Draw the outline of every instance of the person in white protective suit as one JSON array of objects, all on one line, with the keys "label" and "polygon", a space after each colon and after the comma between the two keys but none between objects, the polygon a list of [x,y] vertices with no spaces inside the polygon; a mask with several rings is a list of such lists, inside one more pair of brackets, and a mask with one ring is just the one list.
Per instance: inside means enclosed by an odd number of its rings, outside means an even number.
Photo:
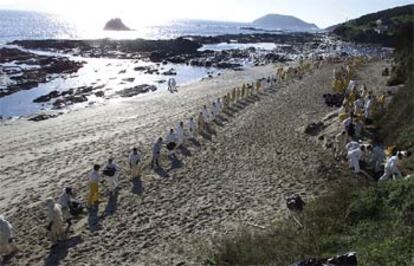
[{"label": "person in white protective suit", "polygon": [[361,146],[359,142],[355,141],[351,141],[345,145],[345,150],[346,148],[347,152],[352,151],[352,150],[360,148],[360,146]]},{"label": "person in white protective suit", "polygon": [[193,117],[190,117],[188,120],[187,125],[188,123],[188,138],[192,139],[193,138],[195,137],[196,127]]},{"label": "person in white protective suit", "polygon": [[202,114],[204,122],[204,125],[206,129],[208,126],[209,121],[210,117],[209,112],[206,105],[205,104],[202,110]]},{"label": "person in white protective suit", "polygon": [[355,174],[363,174],[369,181],[369,179],[373,179],[369,174],[360,168],[360,161],[362,157],[365,150],[365,146],[363,145],[358,146],[360,147],[350,150],[348,150],[347,157],[349,162],[350,168],[352,168],[353,169]]},{"label": "person in white protective suit", "polygon": [[48,224],[47,228],[49,232],[49,236],[52,243],[56,243],[58,241],[65,239],[64,219],[62,214],[61,205],[54,202],[52,198],[48,198],[45,203],[47,210],[47,218]]},{"label": "person in white protective suit", "polygon": [[221,112],[223,108],[223,104],[220,98],[217,98],[217,100],[216,104],[218,109],[218,113],[220,113]]},{"label": "person in white protective suit", "polygon": [[215,101],[214,103],[213,101],[212,106],[211,112],[212,114],[212,120],[214,120],[217,116],[219,113],[219,109]]},{"label": "person in white protective suit", "polygon": [[339,160],[339,159],[344,157],[346,155],[345,151],[345,147],[347,139],[347,135],[345,130],[343,130],[335,136],[335,147],[334,145],[335,151],[335,159]]},{"label": "person in white protective suit", "polygon": [[348,150],[347,156],[349,163],[350,167],[353,168],[355,174],[356,172],[356,174],[360,173],[361,169],[360,168],[360,164],[359,162],[363,154],[363,146],[357,148],[356,149]]},{"label": "person in white protective suit", "polygon": [[171,93],[178,92],[177,88],[176,87],[176,80],[174,78],[170,78],[168,81],[168,91]]},{"label": "person in white protective suit", "polygon": [[6,257],[18,250],[17,249],[14,239],[14,234],[12,225],[7,221],[3,215],[0,215],[0,256]]},{"label": "person in white protective suit", "polygon": [[131,172],[131,178],[134,179],[140,176],[140,173],[139,164],[141,160],[141,155],[137,148],[135,146],[132,151],[129,155],[128,161],[129,159],[129,164]]},{"label": "person in white protective suit", "polygon": [[394,181],[396,179],[395,176],[397,176],[397,178],[402,178],[402,175],[399,169],[397,164],[399,160],[400,160],[404,157],[403,156],[401,152],[397,152],[396,155],[392,156],[389,158],[387,160],[385,164],[384,170],[384,174],[380,177],[379,181],[383,181],[388,179],[391,177],[392,177]]},{"label": "person in white protective suit", "polygon": [[364,109],[364,117],[365,119],[369,119],[371,115],[371,109],[372,101],[372,97],[370,96],[369,95],[366,101],[365,100]]},{"label": "person in white protective suit", "polygon": [[267,79],[263,78],[261,81],[261,89],[263,92],[266,88],[267,90]]},{"label": "person in white protective suit", "polygon": [[159,168],[160,168],[159,161],[161,151],[163,142],[163,138],[161,137],[159,137],[155,142],[152,147],[152,153],[151,168],[154,168],[154,165]]},{"label": "person in white protective suit", "polygon": [[365,103],[363,98],[361,97],[357,97],[359,98],[355,100],[353,104],[354,104],[354,112],[355,114],[362,113],[364,111],[364,107]]},{"label": "person in white protective suit", "polygon": [[108,161],[103,170],[103,176],[104,174],[107,178],[109,183],[109,189],[110,193],[112,193],[118,188],[119,182],[119,176],[120,170],[119,168],[113,160],[113,158],[109,158]]},{"label": "person in white protective suit", "polygon": [[179,147],[183,144],[184,140],[184,124],[183,122],[179,122],[176,127],[176,131],[177,145],[176,147],[178,148]]},{"label": "person in white protective suit", "polygon": [[67,225],[66,231],[68,231],[69,230],[71,225],[72,225],[71,221],[72,215],[71,217],[70,210],[71,206],[70,206],[72,199],[72,189],[69,187],[65,187],[62,192],[58,200],[59,205],[60,204],[64,221],[68,224]]},{"label": "person in white protective suit", "polygon": [[169,158],[171,156],[175,156],[175,149],[177,145],[177,136],[173,129],[170,129],[170,131],[166,138],[166,141],[168,153]]}]

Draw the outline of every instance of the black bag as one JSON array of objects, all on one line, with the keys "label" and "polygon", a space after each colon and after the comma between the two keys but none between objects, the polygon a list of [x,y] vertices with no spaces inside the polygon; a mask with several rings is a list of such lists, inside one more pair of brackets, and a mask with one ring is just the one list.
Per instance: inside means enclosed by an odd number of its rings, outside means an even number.
[{"label": "black bag", "polygon": [[286,199],[286,203],[288,208],[289,209],[293,211],[302,211],[305,204],[305,203],[300,196],[296,194],[291,196]]},{"label": "black bag", "polygon": [[70,204],[69,211],[71,215],[76,216],[77,216],[83,213],[84,207],[85,206],[81,203],[77,201],[71,201]]},{"label": "black bag", "polygon": [[175,142],[171,142],[167,144],[167,149],[171,151],[172,149],[173,151],[176,146],[176,143]]},{"label": "black bag", "polygon": [[104,169],[103,172],[104,175],[107,176],[111,177],[115,175],[116,169],[112,167],[108,167]]}]

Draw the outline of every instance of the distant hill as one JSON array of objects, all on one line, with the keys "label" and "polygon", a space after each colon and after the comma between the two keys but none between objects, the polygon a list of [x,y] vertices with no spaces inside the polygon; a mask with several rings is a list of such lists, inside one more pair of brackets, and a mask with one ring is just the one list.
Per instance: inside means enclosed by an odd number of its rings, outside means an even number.
[{"label": "distant hill", "polygon": [[110,20],[105,24],[104,29],[104,30],[121,31],[127,31],[132,30],[126,26],[122,21],[120,18],[115,18]]},{"label": "distant hill", "polygon": [[318,30],[318,27],[314,24],[307,23],[300,19],[293,16],[274,14],[269,14],[264,16],[253,21],[252,23],[261,27],[265,27],[267,28],[284,30],[293,31],[313,31]]},{"label": "distant hill", "polygon": [[395,40],[396,40],[395,36],[402,27],[407,24],[414,24],[414,5],[406,5],[366,15],[339,25],[336,25],[328,28],[332,32],[345,40],[358,42],[380,44],[386,46],[392,47],[396,45]]}]

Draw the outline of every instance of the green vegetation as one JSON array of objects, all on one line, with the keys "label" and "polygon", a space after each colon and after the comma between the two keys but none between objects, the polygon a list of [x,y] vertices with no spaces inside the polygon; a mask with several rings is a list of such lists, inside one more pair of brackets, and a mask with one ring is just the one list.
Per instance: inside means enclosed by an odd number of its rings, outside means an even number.
[{"label": "green vegetation", "polygon": [[265,231],[250,231],[246,229],[231,237],[219,241],[209,260],[209,264],[224,265],[288,265],[301,259],[315,257],[321,258],[356,250],[359,265],[371,265],[375,266],[388,265],[414,265],[414,178],[410,179],[392,182],[387,182],[367,187],[354,183],[347,183],[339,185],[329,195],[323,196],[308,204],[303,213],[298,216],[298,220],[304,227],[298,226],[297,222],[278,222]]},{"label": "green vegetation", "polygon": [[[354,41],[364,43],[372,43],[392,47],[396,46],[398,42],[395,37],[403,25],[414,24],[414,5],[407,5],[367,15],[351,21],[342,24],[334,28],[333,33],[348,41]],[[380,21],[380,24],[376,23]]]}]

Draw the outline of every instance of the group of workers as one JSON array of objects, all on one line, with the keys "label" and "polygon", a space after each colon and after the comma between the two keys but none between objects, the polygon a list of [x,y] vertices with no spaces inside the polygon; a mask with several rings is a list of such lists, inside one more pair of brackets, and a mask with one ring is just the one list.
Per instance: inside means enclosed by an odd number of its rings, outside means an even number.
[{"label": "group of workers", "polygon": [[[285,81],[290,79],[303,77],[304,72],[312,69],[312,65],[301,63],[299,67],[279,68],[275,75],[257,80],[256,83],[244,84],[241,87],[235,88],[222,97],[215,99],[209,108],[205,104],[199,113],[196,121],[192,116],[188,118],[186,125],[182,121],[177,124],[175,130],[171,128],[165,139],[160,136],[152,145],[152,151],[151,168],[160,167],[160,156],[162,150],[165,144],[170,159],[176,158],[175,150],[183,145],[186,139],[192,139],[196,138],[197,134],[208,133],[210,128],[210,124],[218,118],[222,112],[229,109],[234,104],[240,100],[253,95],[275,85],[276,81],[280,79]],[[129,172],[131,178],[137,178],[140,176],[142,156],[140,151],[136,148],[132,148],[128,158],[129,170],[126,170],[116,164],[113,158],[109,158],[102,170],[99,164],[94,165],[88,177],[89,190],[86,202],[86,206],[80,201],[75,199],[74,194],[71,187],[65,187],[62,192],[57,201],[50,197],[45,200],[44,205],[47,210],[47,228],[51,242],[54,243],[64,239],[71,226],[73,217],[81,214],[86,207],[91,208],[97,208],[100,198],[100,183],[104,175],[109,185],[109,194],[112,195],[116,192],[119,186],[119,175],[122,170]],[[0,255],[5,256],[12,254],[17,250],[16,245],[14,240],[13,227],[4,217],[0,215]],[[174,79],[168,82],[169,91],[176,92],[176,84]],[[319,68],[319,63],[313,66]]]},{"label": "group of workers", "polygon": [[[340,131],[335,137],[334,154],[335,158],[339,160],[346,157],[350,166],[356,174],[361,174],[372,180],[373,179],[381,181],[388,180],[391,176],[393,179],[402,177],[397,165],[398,161],[411,155],[406,151],[396,151],[393,146],[385,150],[383,149],[378,141],[369,142],[356,141],[362,138],[363,129],[372,123],[372,108],[383,108],[385,95],[374,95],[373,90],[368,90],[366,85],[362,84],[358,90],[357,84],[352,78],[355,68],[364,62],[362,58],[355,58],[345,66],[338,69],[334,68],[334,78],[333,87],[336,92],[343,94],[344,98],[339,114],[339,119],[342,121]],[[359,162],[365,162],[372,170],[373,175],[362,169]]]}]

